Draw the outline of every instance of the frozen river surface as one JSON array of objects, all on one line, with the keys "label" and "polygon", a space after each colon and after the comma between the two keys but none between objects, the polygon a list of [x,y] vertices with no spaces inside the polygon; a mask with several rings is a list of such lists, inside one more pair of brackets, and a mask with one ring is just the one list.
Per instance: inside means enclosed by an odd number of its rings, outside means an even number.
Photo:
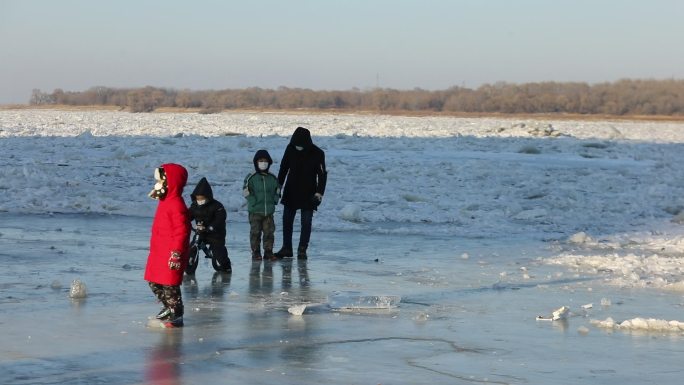
[{"label": "frozen river surface", "polygon": [[[146,319],[158,310],[142,276],[148,239],[149,218],[101,215],[1,215],[0,220],[0,255],[4,264],[0,276],[0,325],[4,333],[0,355],[0,370],[5,384],[199,384],[215,383],[278,384],[490,384],[681,384],[684,338],[681,333],[607,331],[592,326],[590,319],[628,319],[647,312],[668,319],[681,318],[682,298],[677,293],[636,289],[620,289],[601,284],[595,276],[568,273],[564,268],[539,263],[539,258],[553,253],[544,244],[523,239],[460,239],[419,236],[367,235],[360,233],[314,232],[314,244],[309,261],[250,262],[246,241],[247,224],[229,223],[229,251],[235,265],[232,275],[216,275],[208,264],[200,264],[195,282],[186,281],[182,287],[186,308],[186,326],[178,330],[146,328]],[[307,303],[325,303],[333,299],[358,296],[399,295],[403,300],[391,310],[337,311],[322,304],[298,316],[287,313],[290,306]],[[563,321],[535,321],[536,315],[548,315],[562,305],[570,307],[572,315]],[[88,297],[77,300],[69,298],[69,286],[75,278],[87,284]],[[593,302],[591,310],[581,307]]]},{"label": "frozen river surface", "polygon": [[[552,121],[493,118],[410,117],[249,113],[193,114],[136,114],[95,111],[0,110],[0,288],[0,382],[4,384],[513,384],[682,384],[684,333],[684,124],[676,122]],[[155,202],[145,196],[153,185],[152,170],[166,161],[181,163],[190,171],[188,193],[201,177],[208,177],[228,213],[228,248],[235,269],[231,275],[214,275],[209,263],[200,265],[195,280],[184,282],[185,328],[172,330],[147,328],[147,318],[159,311],[143,275]],[[326,151],[329,179],[323,203],[316,215],[309,260],[253,264],[249,258],[247,214],[241,186],[258,148],[270,150],[276,172],[289,136],[298,125],[310,128],[316,144]],[[359,298],[402,298],[397,307],[381,310],[346,310]],[[85,283],[88,295],[82,299],[69,299],[70,285],[77,279]],[[564,306],[558,321],[543,321]],[[301,316],[288,312],[310,304]]]}]

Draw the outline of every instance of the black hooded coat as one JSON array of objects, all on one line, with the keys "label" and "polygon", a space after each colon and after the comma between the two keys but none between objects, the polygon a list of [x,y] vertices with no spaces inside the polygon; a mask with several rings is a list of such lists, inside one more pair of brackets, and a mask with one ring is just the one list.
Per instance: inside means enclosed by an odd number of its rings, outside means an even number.
[{"label": "black hooded coat", "polygon": [[[225,244],[226,230],[226,220],[227,216],[224,206],[218,201],[213,198],[213,191],[207,179],[203,177],[198,183],[191,195],[192,204],[190,205],[189,210],[191,219],[203,224],[207,230],[201,236],[208,241],[215,243]],[[197,204],[196,195],[201,195],[207,197],[207,202],[201,206]]]},{"label": "black hooded coat", "polygon": [[[309,130],[299,126],[293,134],[281,161],[278,176],[278,182],[283,188],[281,203],[293,209],[316,209],[319,203],[314,197],[315,192],[324,195],[327,179],[327,172],[325,164],[325,155],[323,150],[313,144]],[[296,149],[297,145],[304,148],[300,151]]]}]

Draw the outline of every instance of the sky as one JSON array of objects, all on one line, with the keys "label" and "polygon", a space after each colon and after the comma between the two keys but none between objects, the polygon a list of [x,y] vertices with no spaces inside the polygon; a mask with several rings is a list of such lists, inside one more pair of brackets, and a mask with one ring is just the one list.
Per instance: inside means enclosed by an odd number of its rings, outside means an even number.
[{"label": "sky", "polygon": [[376,87],[403,89],[445,89],[456,85],[474,88],[486,83],[505,82],[573,81],[597,83],[627,78],[652,79],[684,78],[684,2],[680,0],[629,1],[625,0],[261,0],[220,1],[48,0],[0,0],[0,104],[27,103],[32,89],[80,91],[96,86],[121,88],[151,86],[190,90],[259,87],[265,88],[294,87],[328,90],[370,89]]}]

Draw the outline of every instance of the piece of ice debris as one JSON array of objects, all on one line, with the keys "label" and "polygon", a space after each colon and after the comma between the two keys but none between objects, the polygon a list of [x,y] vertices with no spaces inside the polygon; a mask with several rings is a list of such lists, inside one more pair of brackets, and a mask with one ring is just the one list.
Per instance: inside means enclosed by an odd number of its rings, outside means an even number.
[{"label": "piece of ice debris", "polygon": [[611,300],[606,298],[602,298],[601,301],[601,306],[607,307],[612,305]]},{"label": "piece of ice debris", "polygon": [[352,295],[338,294],[328,297],[328,302],[333,310],[338,310],[342,311],[347,310],[388,310],[397,307],[401,300],[401,297],[396,295],[384,295],[376,296],[372,295],[368,296],[360,295]]},{"label": "piece of ice debris", "polygon": [[578,244],[584,244],[592,241],[592,238],[589,236],[584,232],[578,232],[570,237],[568,240],[569,243]]},{"label": "piece of ice debris", "polygon": [[464,253],[461,255],[461,259],[467,260],[468,258],[469,260],[469,255],[468,253]]},{"label": "piece of ice debris", "polygon": [[288,296],[289,294],[288,292],[284,291],[280,293],[280,296]]},{"label": "piece of ice debris", "polygon": [[358,223],[362,222],[361,209],[359,206],[352,204],[347,204],[339,211],[338,217],[343,220],[354,223]]},{"label": "piece of ice debris", "polygon": [[577,330],[578,334],[583,335],[587,335],[589,333],[589,329],[585,326],[580,326]]},{"label": "piece of ice debris", "polygon": [[288,309],[288,313],[292,314],[293,315],[301,316],[304,312],[308,304],[302,304],[298,305],[290,306]]},{"label": "piece of ice debris", "polygon": [[51,284],[51,288],[54,290],[60,290],[62,287],[62,283],[60,281],[56,280],[54,280]]},{"label": "piece of ice debris", "polygon": [[78,279],[74,279],[71,285],[69,297],[75,299],[77,299],[86,298],[87,294],[86,284]]},{"label": "piece of ice debris", "polygon": [[562,306],[562,307],[558,309],[552,313],[552,320],[559,320],[566,319],[569,314],[569,308],[566,306]]},{"label": "piece of ice debris", "polygon": [[593,308],[593,303],[589,303],[589,304],[582,305],[581,308],[586,310],[589,309]]},{"label": "piece of ice debris", "polygon": [[430,319],[430,315],[424,312],[420,312],[414,316],[413,319],[416,322],[423,323],[421,322],[425,322]]},{"label": "piece of ice debris", "polygon": [[293,315],[300,316],[304,314],[307,309],[314,311],[319,310],[331,310],[328,303],[305,303],[303,304],[293,305],[288,308],[288,313]]},{"label": "piece of ice debris", "polygon": [[565,306],[562,306],[562,307],[552,312],[552,313],[551,317],[546,316],[542,316],[540,315],[536,317],[536,320],[543,321],[556,321],[563,320],[567,319],[568,315],[569,315],[570,311],[569,307]]}]

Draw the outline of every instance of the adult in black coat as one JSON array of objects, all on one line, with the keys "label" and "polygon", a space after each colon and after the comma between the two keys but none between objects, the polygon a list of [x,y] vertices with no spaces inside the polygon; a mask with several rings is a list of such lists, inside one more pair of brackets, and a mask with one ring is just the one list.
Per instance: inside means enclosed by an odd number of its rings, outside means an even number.
[{"label": "adult in black coat", "polygon": [[301,224],[301,230],[297,254],[299,258],[307,259],[306,253],[310,239],[313,213],[318,207],[322,201],[326,186],[327,174],[324,151],[313,144],[309,130],[299,126],[293,134],[281,160],[278,176],[278,182],[283,188],[281,203],[284,205],[282,226],[283,230],[283,246],[275,255],[280,258],[293,257],[292,241],[293,225],[297,210],[300,210]]},{"label": "adult in black coat", "polygon": [[231,271],[231,263],[225,246],[226,228],[226,212],[222,203],[214,199],[212,187],[204,176],[198,183],[191,195],[192,202],[189,208],[190,218],[196,222],[196,229],[201,239],[205,240],[211,249],[214,256],[226,272]]}]

